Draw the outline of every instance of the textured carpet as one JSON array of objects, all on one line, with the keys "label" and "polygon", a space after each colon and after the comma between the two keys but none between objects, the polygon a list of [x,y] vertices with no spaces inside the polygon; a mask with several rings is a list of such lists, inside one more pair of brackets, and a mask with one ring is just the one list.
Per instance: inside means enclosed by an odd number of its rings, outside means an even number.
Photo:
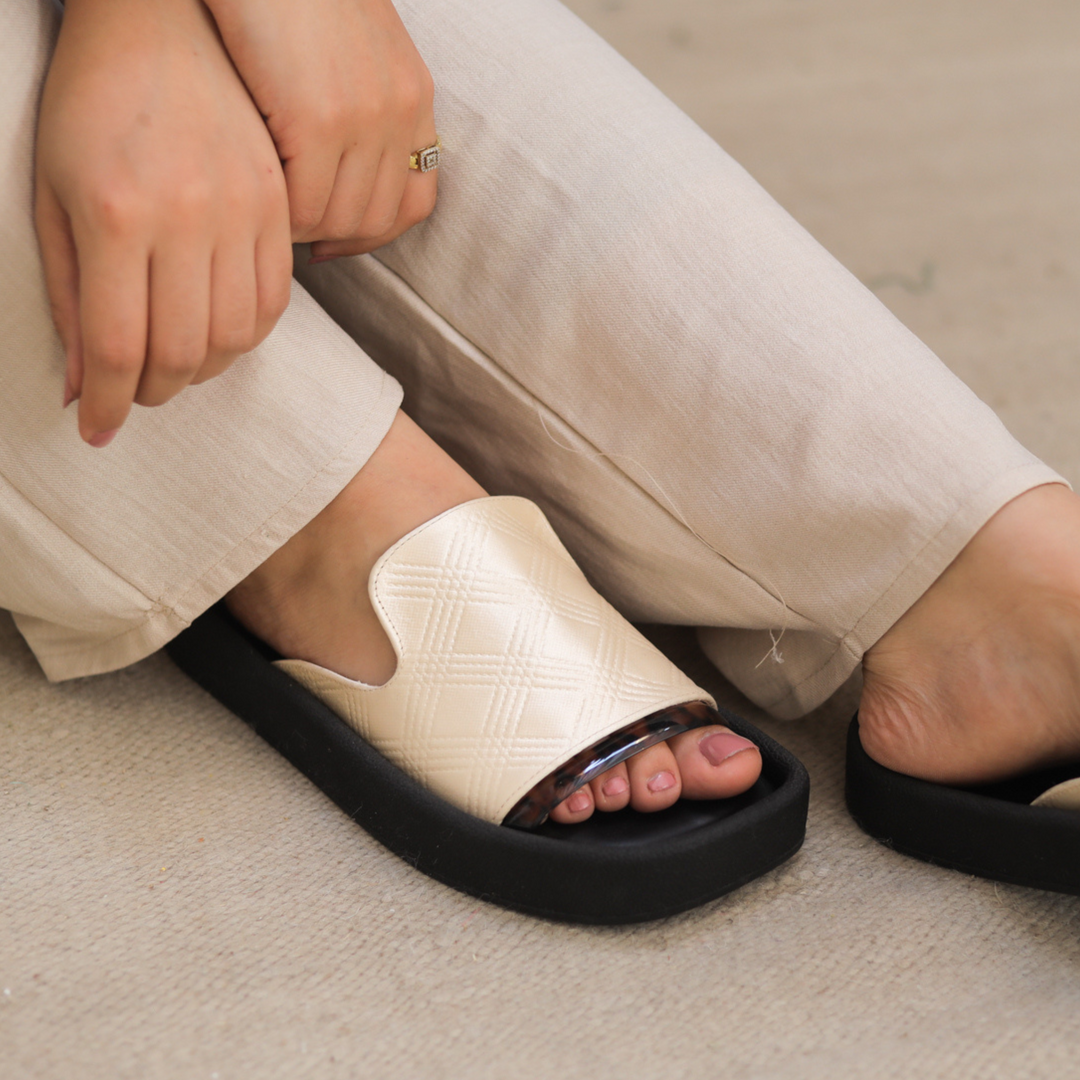
[{"label": "textured carpet", "polygon": [[[1072,1075],[1080,1046],[1080,900],[983,882],[908,860],[872,844],[847,819],[842,803],[842,736],[856,696],[851,686],[804,723],[764,726],[804,759],[814,783],[807,843],[795,860],[730,897],[674,920],[632,929],[568,928],[506,913],[434,884],[382,850],[257,738],[158,656],[112,676],[48,686],[5,615],[0,618],[0,1076],[62,1078],[535,1077],[810,1078],[1040,1078]],[[1020,438],[1073,481],[1080,482],[1080,138],[1080,7],[1072,0],[908,0],[900,6],[865,0],[576,0],[575,8],[695,117],[991,403]],[[681,631],[659,631],[659,640],[708,686],[718,684]],[[727,688],[716,687],[725,701],[762,720]]]}]

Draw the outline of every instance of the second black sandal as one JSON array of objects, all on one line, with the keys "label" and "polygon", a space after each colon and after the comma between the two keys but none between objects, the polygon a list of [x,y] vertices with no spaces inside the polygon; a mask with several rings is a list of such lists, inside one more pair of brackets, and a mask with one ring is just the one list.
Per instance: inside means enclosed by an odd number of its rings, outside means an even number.
[{"label": "second black sandal", "polygon": [[929,782],[889,770],[871,759],[862,746],[857,715],[849,727],[847,748],[846,800],[853,818],[866,833],[898,852],[944,867],[998,881],[1076,895],[1080,895],[1080,772],[1080,763],[1041,770],[996,783],[962,788]]}]

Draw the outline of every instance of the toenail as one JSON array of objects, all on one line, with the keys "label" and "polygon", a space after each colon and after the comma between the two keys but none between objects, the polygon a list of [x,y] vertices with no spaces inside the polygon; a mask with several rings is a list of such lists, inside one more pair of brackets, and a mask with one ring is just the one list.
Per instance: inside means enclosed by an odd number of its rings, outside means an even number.
[{"label": "toenail", "polygon": [[567,808],[572,813],[578,813],[589,808],[590,803],[590,799],[587,793],[583,791],[579,791],[571,795],[567,800]]},{"label": "toenail", "polygon": [[748,740],[732,733],[726,732],[718,732],[709,735],[702,739],[698,745],[702,754],[713,766],[717,766],[734,755],[746,750],[755,748],[755,744]]},{"label": "toenail", "polygon": [[675,776],[669,771],[664,771],[657,774],[648,780],[647,786],[650,791],[656,793],[668,790],[675,786],[677,782]]},{"label": "toenail", "polygon": [[615,776],[606,780],[602,786],[602,791],[604,795],[611,797],[619,795],[625,792],[628,787],[628,782],[626,778],[622,776]]}]

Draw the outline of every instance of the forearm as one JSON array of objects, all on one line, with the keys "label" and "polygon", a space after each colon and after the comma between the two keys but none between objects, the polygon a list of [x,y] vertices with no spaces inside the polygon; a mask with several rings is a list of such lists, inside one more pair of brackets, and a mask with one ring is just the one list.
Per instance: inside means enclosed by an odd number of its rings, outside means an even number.
[{"label": "forearm", "polygon": [[179,29],[181,26],[204,35],[208,30],[214,34],[214,22],[201,0],[63,0],[64,17],[60,33],[87,32],[92,26],[101,26],[103,22],[108,24],[110,33],[122,32],[125,24],[135,31],[144,29],[154,22],[163,23],[163,28]]}]

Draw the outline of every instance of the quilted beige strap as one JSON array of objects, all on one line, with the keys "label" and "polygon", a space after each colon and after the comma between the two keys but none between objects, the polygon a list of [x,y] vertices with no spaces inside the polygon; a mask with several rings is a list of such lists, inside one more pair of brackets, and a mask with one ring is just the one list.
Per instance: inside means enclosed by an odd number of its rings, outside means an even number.
[{"label": "quilted beige strap", "polygon": [[491,497],[463,504],[427,522],[393,546],[374,567],[369,585],[373,605],[395,648],[399,663],[393,677],[380,688],[352,681],[309,662],[282,660],[277,665],[315,694],[393,762],[451,803],[497,824],[527,791],[566,760],[599,739],[663,707],[695,700],[716,703],[642,636],[591,587],[535,504],[520,497]]},{"label": "quilted beige strap", "polygon": [[1061,809],[1080,810],[1080,778],[1075,778],[1053,786],[1033,801],[1032,806],[1048,806]]}]

